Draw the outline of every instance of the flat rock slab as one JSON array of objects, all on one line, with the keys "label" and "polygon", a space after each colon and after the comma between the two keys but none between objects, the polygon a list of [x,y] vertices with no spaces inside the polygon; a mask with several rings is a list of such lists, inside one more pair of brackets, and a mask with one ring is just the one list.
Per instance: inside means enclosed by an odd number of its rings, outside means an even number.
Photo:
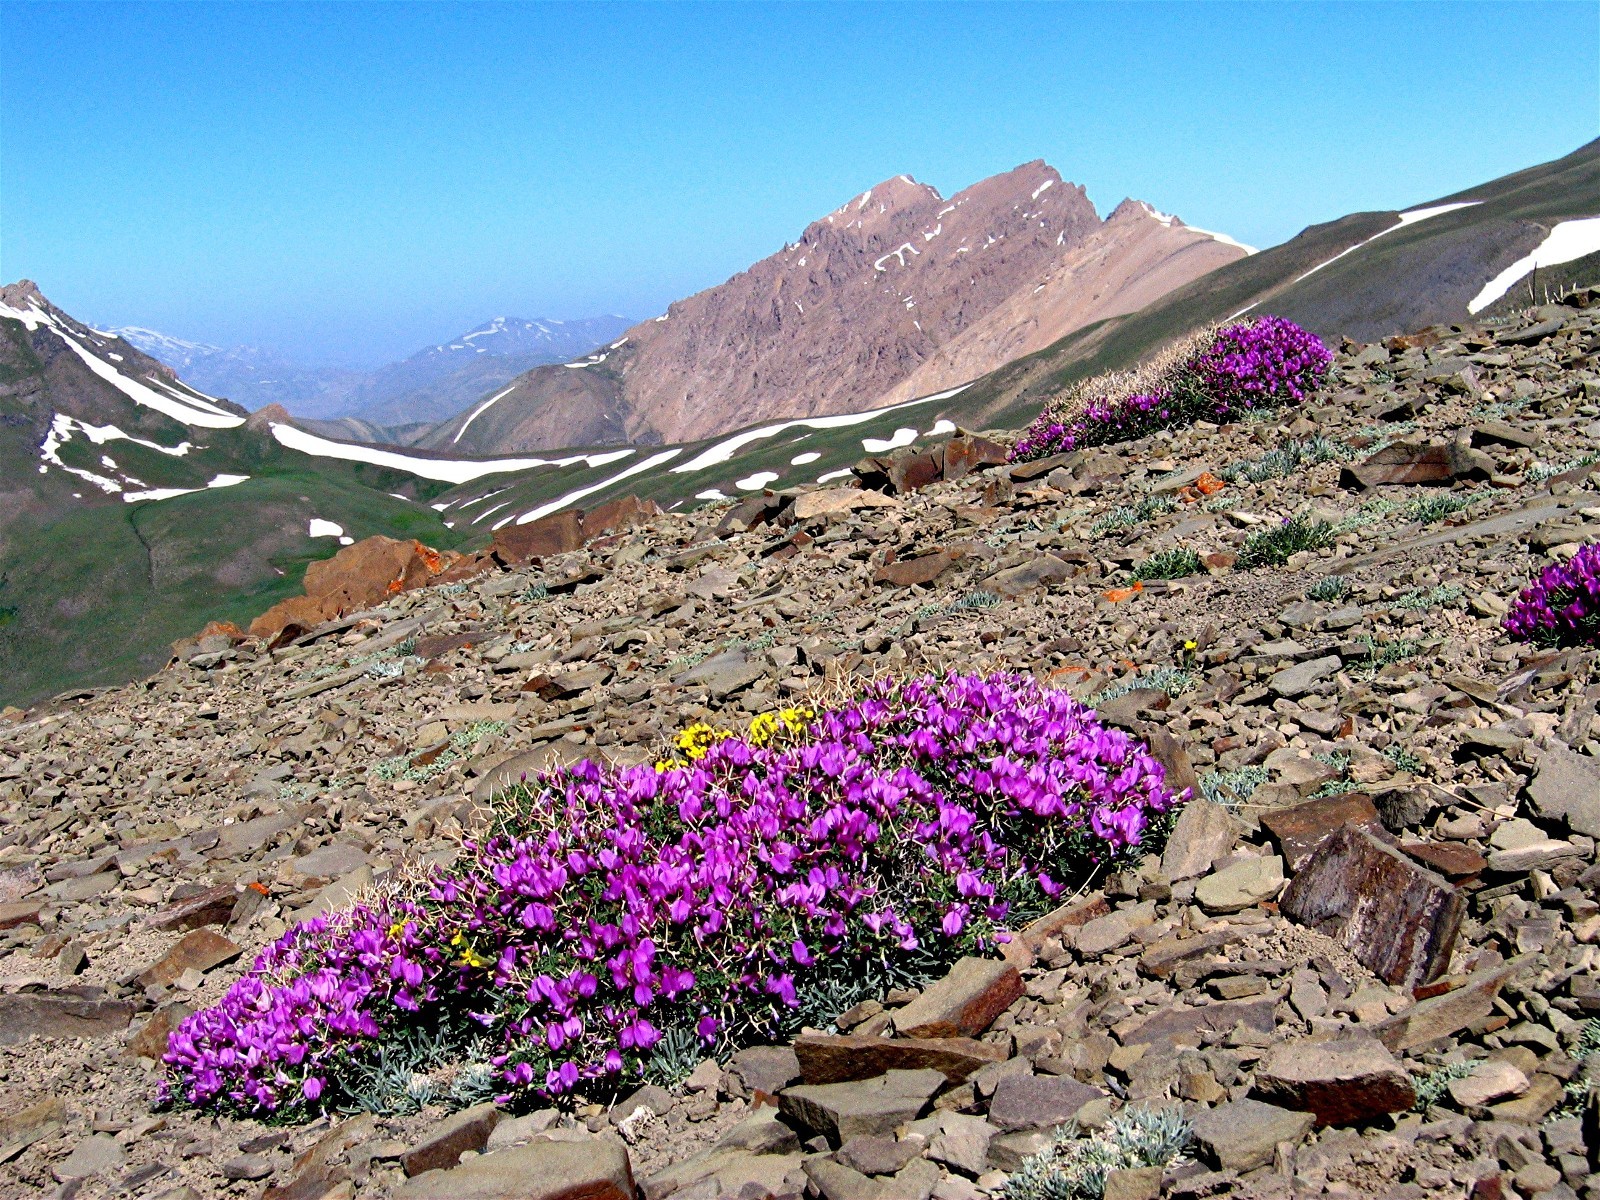
[{"label": "flat rock slab", "polygon": [[1283,914],[1336,939],[1366,967],[1390,984],[1413,988],[1438,977],[1447,967],[1465,909],[1461,893],[1442,877],[1419,866],[1364,831],[1346,826],[1337,831],[1301,866],[1279,904]]},{"label": "flat rock slab", "polygon": [[1068,1076],[1009,1075],[999,1081],[990,1104],[989,1120],[1006,1133],[1055,1127],[1070,1121],[1085,1104],[1103,1097],[1103,1092]]},{"label": "flat rock slab", "polygon": [[67,993],[44,992],[0,995],[0,1045],[13,1044],[34,1036],[94,1038],[120,1033],[128,1027],[135,1011],[132,1002],[121,1000],[90,999]]},{"label": "flat rock slab", "polygon": [[635,1200],[636,1190],[628,1154],[621,1142],[610,1136],[583,1142],[535,1142],[471,1159],[453,1169],[428,1171],[411,1178],[393,1194],[404,1200]]},{"label": "flat rock slab", "polygon": [[1214,802],[1197,798],[1184,805],[1169,837],[1161,859],[1161,873],[1169,882],[1176,882],[1205,874],[1216,860],[1231,850],[1239,835],[1238,824],[1225,807]]},{"label": "flat rock slab", "polygon": [[823,1084],[868,1079],[896,1070],[936,1069],[951,1083],[959,1083],[987,1064],[1006,1061],[1005,1047],[965,1038],[913,1038],[891,1039],[869,1036],[804,1034],[796,1039],[793,1046],[804,1084]]},{"label": "flat rock slab", "polygon": [[1264,1099],[1279,1106],[1312,1113],[1319,1126],[1367,1122],[1385,1114],[1409,1110],[1416,1098],[1409,1074],[1382,1043],[1366,1035],[1325,1041],[1299,1039],[1272,1047],[1260,1061],[1255,1074],[1255,1091]]},{"label": "flat rock slab", "polygon": [[1341,795],[1311,800],[1290,807],[1263,811],[1260,821],[1277,843],[1290,871],[1297,871],[1325,841],[1341,828],[1351,825],[1376,833],[1383,828],[1380,816],[1370,798],[1359,793],[1346,793]]},{"label": "flat rock slab", "polygon": [[1305,694],[1318,683],[1333,676],[1342,667],[1342,659],[1337,655],[1331,655],[1296,664],[1273,675],[1268,682],[1269,689],[1279,697],[1293,699]]},{"label": "flat rock slab", "polygon": [[775,1095],[783,1089],[801,1079],[801,1070],[796,1051],[788,1046],[756,1046],[745,1048],[735,1053],[730,1061],[729,1070],[738,1076],[748,1090]]},{"label": "flat rock slab", "polygon": [[1199,1114],[1193,1122],[1194,1140],[1205,1158],[1221,1170],[1246,1171],[1273,1163],[1278,1142],[1300,1143],[1315,1124],[1313,1115],[1249,1099],[1226,1102]]},{"label": "flat rock slab", "polygon": [[1190,1008],[1168,1008],[1138,1022],[1130,1028],[1119,1025],[1116,1032],[1124,1047],[1144,1043],[1154,1051],[1169,1049],[1179,1044],[1198,1045],[1203,1032],[1224,1033],[1233,1030],[1241,1021],[1248,1028],[1267,1033],[1273,1031],[1275,999],[1269,998],[1237,1000]]},{"label": "flat rock slab", "polygon": [[188,933],[159,960],[140,975],[139,980],[145,986],[170,986],[188,969],[204,972],[218,965],[230,961],[241,953],[240,946],[210,928],[197,928]]},{"label": "flat rock slab", "polygon": [[802,1084],[786,1089],[779,1097],[781,1114],[811,1133],[823,1135],[835,1144],[856,1136],[889,1136],[901,1126],[919,1117],[933,1096],[946,1082],[944,1075],[935,1070],[893,1070],[874,1080],[815,1085]]},{"label": "flat rock slab", "polygon": [[1195,899],[1208,913],[1234,913],[1276,897],[1284,882],[1283,858],[1274,855],[1246,859],[1231,864],[1203,878],[1196,887]]},{"label": "flat rock slab", "polygon": [[1424,1000],[1381,1022],[1373,1028],[1374,1035],[1392,1052],[1403,1052],[1453,1034],[1486,1017],[1493,1011],[1495,999],[1504,983],[1515,973],[1520,963],[1515,961],[1479,971],[1469,976],[1457,987]]},{"label": "flat rock slab", "polygon": [[918,998],[894,1014],[895,1029],[901,1036],[923,1038],[976,1037],[986,1031],[998,1016],[1023,995],[1023,984],[1017,968],[1008,962],[968,956],[958,960],[947,975],[924,990]]},{"label": "flat rock slab", "polygon": [[1572,831],[1591,837],[1600,837],[1600,760],[1576,753],[1553,739],[1539,754],[1536,773],[1528,788],[1528,796],[1535,812],[1547,819],[1564,821]]}]

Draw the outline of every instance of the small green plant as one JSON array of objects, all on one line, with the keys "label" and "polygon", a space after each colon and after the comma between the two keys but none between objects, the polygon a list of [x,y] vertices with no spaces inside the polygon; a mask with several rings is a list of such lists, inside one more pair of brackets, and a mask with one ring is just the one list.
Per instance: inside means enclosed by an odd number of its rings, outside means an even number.
[{"label": "small green plant", "polygon": [[1571,1050],[1571,1057],[1578,1063],[1578,1070],[1565,1085],[1561,1112],[1571,1115],[1580,1111],[1588,1092],[1600,1079],[1600,1018],[1590,1018],[1582,1026]]},{"label": "small green plant", "polygon": [[1368,656],[1360,665],[1358,674],[1370,678],[1386,667],[1410,659],[1417,651],[1420,645],[1415,639],[1397,638],[1379,642],[1370,633],[1362,638]]},{"label": "small green plant", "polygon": [[1352,457],[1352,451],[1344,444],[1319,435],[1305,441],[1287,441],[1259,458],[1229,465],[1219,474],[1228,482],[1238,484],[1241,480],[1253,483],[1261,483],[1272,479],[1288,477],[1303,467],[1318,465],[1325,462],[1344,461]]},{"label": "small green plant", "polygon": [[1144,497],[1131,506],[1118,506],[1095,522],[1090,531],[1092,536],[1101,536],[1134,528],[1157,516],[1173,511],[1177,506],[1177,501],[1171,494],[1164,493]]},{"label": "small green plant", "polygon": [[1284,520],[1280,525],[1263,527],[1248,536],[1241,550],[1236,564],[1239,569],[1251,569],[1256,567],[1282,565],[1297,553],[1322,549],[1332,544],[1334,536],[1334,527],[1327,522],[1300,515]]},{"label": "small green plant", "polygon": [[1426,525],[1445,519],[1469,507],[1473,502],[1473,498],[1449,493],[1441,493],[1417,498],[1406,505],[1404,510],[1406,517]]},{"label": "small green plant", "polygon": [[1334,529],[1335,534],[1348,532],[1375,524],[1383,518],[1401,510],[1405,506],[1397,501],[1387,498],[1376,498],[1365,503],[1355,512],[1344,517],[1335,524]]},{"label": "small green plant", "polygon": [[1193,1135],[1189,1123],[1178,1110],[1127,1107],[1113,1114],[1102,1129],[1083,1137],[1075,1121],[1063,1127],[1049,1147],[1025,1159],[1008,1181],[1002,1194],[1005,1200],[1072,1200],[1080,1197],[1095,1200],[1104,1195],[1107,1177],[1114,1171],[1151,1166],[1165,1168],[1179,1162]]},{"label": "small green plant", "polygon": [[677,1087],[690,1075],[706,1054],[705,1046],[691,1027],[679,1027],[666,1030],[652,1052],[645,1066],[645,1077],[647,1081],[669,1088]]},{"label": "small green plant", "polygon": [[547,586],[542,583],[535,583],[526,588],[519,598],[521,603],[537,603],[548,599],[550,594]]},{"label": "small green plant", "polygon": [[1203,511],[1214,513],[1230,511],[1241,503],[1241,498],[1235,494],[1219,494],[1214,495],[1202,502],[1200,506]]},{"label": "small green plant", "polygon": [[451,734],[448,743],[430,762],[414,765],[413,755],[402,755],[381,761],[372,770],[375,779],[387,782],[404,779],[419,783],[428,781],[444,772],[448,767],[466,757],[482,738],[498,735],[508,728],[508,722],[495,720],[482,720],[473,722]]},{"label": "small green plant", "polygon": [[1211,772],[1200,779],[1201,793],[1205,799],[1229,807],[1235,807],[1248,801],[1257,788],[1268,781],[1271,772],[1264,766],[1252,765],[1219,772]]},{"label": "small green plant", "polygon": [[1001,598],[994,593],[980,590],[970,593],[951,604],[949,608],[951,612],[971,609],[982,610],[998,606],[1001,602]]},{"label": "small green plant", "polygon": [[1398,770],[1414,774],[1420,774],[1424,768],[1424,764],[1420,758],[1408,749],[1395,742],[1384,749],[1383,754]]},{"label": "small green plant", "polygon": [[1182,578],[1202,573],[1205,569],[1198,553],[1186,548],[1175,548],[1156,553],[1133,568],[1131,578],[1135,580],[1162,580]]},{"label": "small green plant", "polygon": [[1540,483],[1571,470],[1590,465],[1600,460],[1600,456],[1589,454],[1561,464],[1536,464],[1527,470],[1526,477],[1530,482]]},{"label": "small green plant", "polygon": [[1346,595],[1348,588],[1348,579],[1339,575],[1329,575],[1315,582],[1306,588],[1305,594],[1308,599],[1321,602],[1336,602]]},{"label": "small green plant", "polygon": [[1423,1112],[1435,1104],[1447,1094],[1449,1084],[1453,1081],[1465,1078],[1472,1074],[1476,1066],[1475,1062],[1466,1061],[1447,1064],[1422,1075],[1412,1077],[1416,1099],[1413,1106],[1414,1111]]},{"label": "small green plant", "polygon": [[414,657],[416,653],[417,641],[416,637],[408,637],[399,643],[396,649],[396,655],[400,658],[407,658]]},{"label": "small green plant", "polygon": [[1141,689],[1153,689],[1163,691],[1174,698],[1193,690],[1196,685],[1196,676],[1191,672],[1181,668],[1161,666],[1144,668],[1139,674],[1108,685],[1095,695],[1094,704],[1103,704]]},{"label": "small green plant", "polygon": [[1459,585],[1437,585],[1430,589],[1415,589],[1394,603],[1396,608],[1408,611],[1422,611],[1453,603],[1461,598],[1465,590]]},{"label": "small green plant", "polygon": [[1339,752],[1317,753],[1314,758],[1336,771],[1338,775],[1324,784],[1313,794],[1311,798],[1324,798],[1344,794],[1354,789],[1356,785],[1347,775],[1352,757],[1347,753]]}]

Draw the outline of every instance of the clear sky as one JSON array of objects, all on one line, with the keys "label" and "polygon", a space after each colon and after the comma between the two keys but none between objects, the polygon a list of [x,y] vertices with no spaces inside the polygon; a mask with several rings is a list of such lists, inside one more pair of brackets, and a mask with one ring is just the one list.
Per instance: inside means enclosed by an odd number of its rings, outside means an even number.
[{"label": "clear sky", "polygon": [[100,324],[143,324],[195,340],[275,346],[303,361],[364,365],[398,357],[497,315],[577,317],[614,311],[641,319],[773,252],[845,198],[903,172],[951,193],[980,178],[1041,156],[1086,189],[1103,214],[1127,194],[1262,247],[1347,211],[1406,207],[1569,152],[1600,133],[1600,6],[1593,2],[1484,4],[665,4],[49,4],[0,2],[0,278],[30,277],[70,313]]}]

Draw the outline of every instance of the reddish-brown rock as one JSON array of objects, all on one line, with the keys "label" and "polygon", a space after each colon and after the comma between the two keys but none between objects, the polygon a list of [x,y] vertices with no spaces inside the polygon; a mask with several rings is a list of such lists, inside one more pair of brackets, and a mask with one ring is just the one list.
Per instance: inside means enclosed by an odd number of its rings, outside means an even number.
[{"label": "reddish-brown rock", "polygon": [[1410,842],[1402,845],[1401,849],[1413,858],[1452,880],[1459,880],[1478,876],[1487,866],[1487,860],[1479,853],[1459,843],[1429,842]]},{"label": "reddish-brown rock", "polygon": [[996,960],[965,957],[957,961],[946,976],[927,987],[917,999],[894,1014],[895,1029],[901,1036],[926,1038],[977,1037],[987,1030],[996,1018],[1024,993],[1020,973],[1011,964]]},{"label": "reddish-brown rock", "polygon": [[661,514],[662,510],[654,500],[629,495],[617,498],[583,514],[582,527],[584,539],[591,539],[632,529]]},{"label": "reddish-brown rock", "polygon": [[169,986],[179,978],[186,969],[192,969],[203,972],[237,957],[241,952],[241,947],[209,928],[198,928],[187,934],[159,960],[140,974],[139,979],[144,986],[158,985]]},{"label": "reddish-brown rock", "polygon": [[1005,448],[990,440],[976,435],[957,435],[944,444],[943,478],[947,481],[959,480],[971,473],[984,467],[1005,465],[1008,459]]},{"label": "reddish-brown rock", "polygon": [[525,563],[533,559],[574,551],[583,544],[583,517],[579,510],[567,509],[524,524],[512,523],[494,531],[491,550],[499,560],[509,565]]},{"label": "reddish-brown rock", "polygon": [[1301,1039],[1272,1046],[1256,1067],[1254,1090],[1261,1098],[1279,1106],[1313,1113],[1319,1126],[1340,1125],[1369,1121],[1390,1113],[1409,1110],[1416,1098],[1409,1074],[1380,1041],[1365,1035],[1322,1041]]},{"label": "reddish-brown rock", "polygon": [[938,550],[917,557],[890,562],[879,568],[874,575],[874,582],[903,587],[930,584],[963,557],[959,552],[952,550]]},{"label": "reddish-brown rock", "polygon": [[153,928],[187,930],[226,923],[230,918],[239,896],[232,884],[221,884],[174,902],[151,918],[149,923]]},{"label": "reddish-brown rock", "polygon": [[407,1151],[401,1158],[401,1164],[408,1177],[428,1171],[456,1166],[462,1153],[469,1151],[481,1152],[502,1115],[492,1103],[482,1103],[451,1115],[427,1132],[423,1139]]},{"label": "reddish-brown rock", "polygon": [[1383,828],[1380,816],[1369,797],[1358,793],[1346,793],[1341,795],[1312,800],[1286,808],[1268,810],[1261,813],[1260,822],[1274,837],[1289,869],[1295,872],[1336,831],[1350,825],[1378,833]]},{"label": "reddish-brown rock", "polygon": [[1335,938],[1369,969],[1389,983],[1413,988],[1436,977],[1446,969],[1465,910],[1461,894],[1442,877],[1419,866],[1359,828],[1345,826],[1336,831],[1302,865],[1279,903],[1283,914]]},{"label": "reddish-brown rock", "polygon": [[792,1044],[805,1084],[832,1083],[874,1078],[889,1070],[934,1069],[954,1084],[962,1081],[987,1064],[1006,1060],[1005,1047],[961,1037],[939,1038],[894,1038],[848,1035],[803,1034]]},{"label": "reddish-brown rock", "polygon": [[1494,463],[1483,452],[1474,450],[1464,441],[1438,445],[1422,445],[1404,442],[1395,443],[1376,452],[1358,464],[1343,469],[1341,483],[1347,487],[1371,488],[1383,485],[1446,485],[1462,479],[1488,479],[1494,472]]}]

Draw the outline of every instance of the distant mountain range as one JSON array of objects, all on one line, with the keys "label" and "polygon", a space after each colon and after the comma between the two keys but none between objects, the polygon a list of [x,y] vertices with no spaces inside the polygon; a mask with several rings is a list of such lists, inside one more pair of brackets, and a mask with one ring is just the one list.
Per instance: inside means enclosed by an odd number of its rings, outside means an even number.
[{"label": "distant mountain range", "polygon": [[448,341],[422,349],[405,359],[368,371],[298,364],[275,352],[252,346],[223,347],[186,340],[140,326],[122,326],[107,330],[173,369],[200,390],[232,400],[252,410],[277,403],[295,416],[319,421],[351,417],[378,427],[445,420],[489,390],[535,366],[566,361],[604,346],[632,323],[625,317],[611,315],[578,320],[528,319],[499,316]]},{"label": "distant mountain range", "polygon": [[1251,252],[1233,239],[1193,228],[1140,202],[1128,201],[1102,222],[1080,186],[1065,182],[1055,169],[1037,160],[975,184],[950,198],[904,174],[879,183],[808,226],[795,242],[717,286],[670,305],[665,314],[635,326],[600,352],[557,366],[536,367],[429,430],[405,432],[409,444],[472,453],[540,450],[572,445],[653,444],[696,440],[765,420],[859,412],[960,383],[1096,320],[1126,313]]}]

